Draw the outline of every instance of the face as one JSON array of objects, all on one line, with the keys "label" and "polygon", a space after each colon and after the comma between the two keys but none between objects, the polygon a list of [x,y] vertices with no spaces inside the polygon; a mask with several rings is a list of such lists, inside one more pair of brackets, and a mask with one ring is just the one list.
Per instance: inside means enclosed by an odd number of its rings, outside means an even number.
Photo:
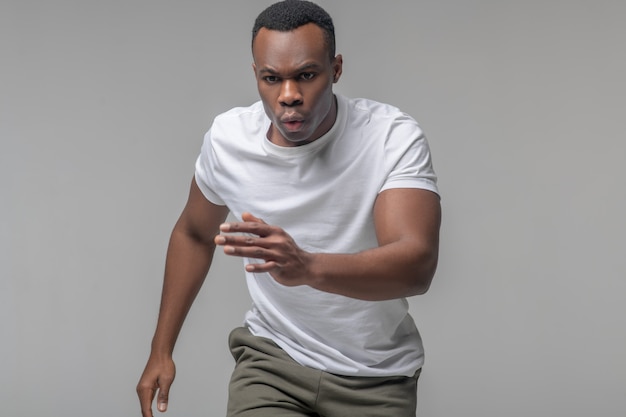
[{"label": "face", "polygon": [[253,67],[257,82],[258,90],[266,112],[272,123],[268,136],[271,142],[281,146],[297,146],[316,140],[331,128],[336,118],[336,105],[331,85],[339,80],[342,69],[342,59],[340,55],[331,60],[325,43],[323,30],[314,24],[307,24],[287,33],[263,28],[258,32],[252,47],[254,62]]}]

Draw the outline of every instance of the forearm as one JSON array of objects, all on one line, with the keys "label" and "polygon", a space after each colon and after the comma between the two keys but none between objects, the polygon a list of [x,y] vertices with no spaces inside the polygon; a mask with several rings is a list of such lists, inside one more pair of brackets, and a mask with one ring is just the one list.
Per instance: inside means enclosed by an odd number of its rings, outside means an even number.
[{"label": "forearm", "polygon": [[417,243],[403,240],[354,254],[310,254],[308,285],[320,290],[343,295],[354,298],[376,301],[406,297],[425,293],[429,287],[437,266],[437,250]]},{"label": "forearm", "polygon": [[280,227],[267,224],[250,213],[243,213],[241,222],[226,223],[220,226],[220,235],[215,237],[215,243],[223,247],[226,255],[260,259],[264,262],[246,264],[247,272],[267,272],[278,282],[286,286],[308,285],[319,290],[365,300],[384,300],[401,298],[424,293],[428,290],[437,266],[439,241],[440,210],[439,197],[430,191],[415,189],[395,189],[385,191],[379,195],[374,210],[376,233],[379,247],[352,254],[338,254],[312,253],[302,250],[288,233]]},{"label": "forearm", "polygon": [[189,234],[177,226],[172,233],[168,249],[160,309],[157,327],[152,342],[152,351],[153,355],[171,356],[176,341],[188,312],[204,281],[211,263],[215,246],[212,241],[204,241]]}]

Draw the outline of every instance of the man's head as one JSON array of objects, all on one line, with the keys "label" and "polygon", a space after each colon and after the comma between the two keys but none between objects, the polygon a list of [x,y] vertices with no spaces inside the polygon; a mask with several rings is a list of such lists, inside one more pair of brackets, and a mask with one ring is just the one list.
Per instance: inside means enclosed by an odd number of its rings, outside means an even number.
[{"label": "man's head", "polygon": [[335,55],[335,38],[334,25],[332,19],[328,13],[318,5],[309,1],[299,0],[284,0],[270,6],[258,15],[253,27],[252,34],[252,41],[253,45],[260,28],[285,32],[291,31],[309,23],[313,23],[323,30],[325,40],[329,55],[332,61]]},{"label": "man's head", "polygon": [[256,21],[253,32],[252,50],[254,61],[253,65],[259,93],[266,112],[272,123],[268,136],[272,142],[284,146],[296,146],[314,141],[327,132],[332,126],[336,118],[336,104],[331,84],[337,82],[342,72],[342,55],[334,56],[334,31],[332,21],[326,12],[318,6],[308,1],[286,0],[271,6],[260,14]]}]

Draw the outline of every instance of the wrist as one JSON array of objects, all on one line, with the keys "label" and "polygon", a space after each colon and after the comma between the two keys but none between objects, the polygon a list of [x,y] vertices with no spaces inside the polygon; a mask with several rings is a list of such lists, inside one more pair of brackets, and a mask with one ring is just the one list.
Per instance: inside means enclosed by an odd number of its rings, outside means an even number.
[{"label": "wrist", "polygon": [[152,350],[154,351],[151,351],[150,356],[149,355],[150,360],[156,363],[165,362],[173,360],[172,354],[168,352],[164,352],[156,351]]},{"label": "wrist", "polygon": [[160,343],[154,339],[151,346],[151,351],[150,356],[156,359],[168,359],[172,358],[173,354],[173,345]]},{"label": "wrist", "polygon": [[319,290],[323,285],[325,275],[323,271],[323,254],[315,253],[309,253],[307,261],[307,269],[306,278],[308,281],[308,285]]}]

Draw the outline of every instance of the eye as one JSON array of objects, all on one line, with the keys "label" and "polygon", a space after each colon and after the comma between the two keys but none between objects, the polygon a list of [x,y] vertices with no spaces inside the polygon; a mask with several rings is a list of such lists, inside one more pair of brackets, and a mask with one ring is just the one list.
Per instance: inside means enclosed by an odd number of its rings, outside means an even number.
[{"label": "eye", "polygon": [[306,81],[311,80],[316,76],[316,74],[311,72],[307,72],[300,74],[300,76],[301,79]]},{"label": "eye", "polygon": [[272,75],[268,75],[268,76],[263,77],[263,79],[266,83],[271,84],[273,84],[279,81],[279,78],[276,76]]}]

